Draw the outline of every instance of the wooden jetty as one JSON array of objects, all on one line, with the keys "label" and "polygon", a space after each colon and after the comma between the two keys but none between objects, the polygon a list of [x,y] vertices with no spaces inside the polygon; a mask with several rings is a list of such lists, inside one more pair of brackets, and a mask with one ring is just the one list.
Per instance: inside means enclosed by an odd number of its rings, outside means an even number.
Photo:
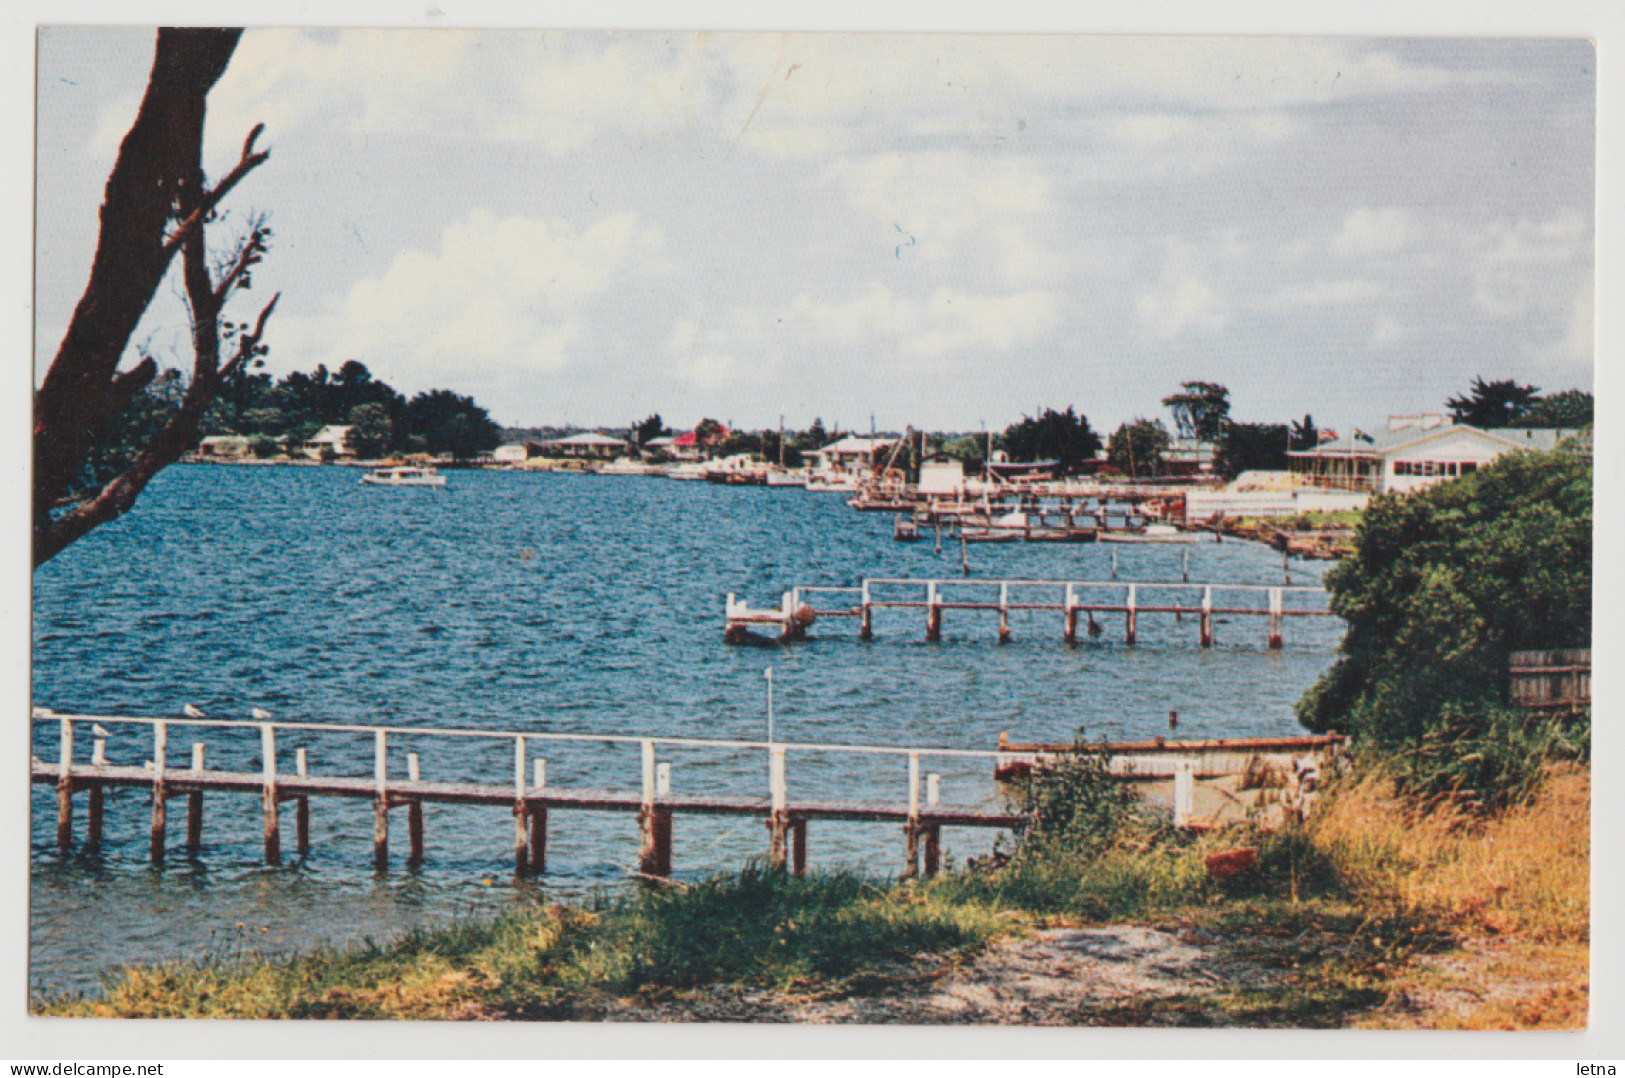
[{"label": "wooden jetty", "polygon": [[[1191,616],[1198,626],[1198,641],[1204,648],[1213,646],[1216,617],[1260,617],[1267,621],[1266,643],[1271,650],[1283,647],[1283,626],[1288,617],[1334,617],[1327,605],[1328,595],[1321,587],[1154,582],[865,578],[858,587],[796,587],[784,593],[779,609],[752,609],[728,595],[725,611],[725,640],[735,644],[748,638],[753,627],[776,626],[782,640],[800,639],[817,618],[851,617],[860,619],[860,639],[872,639],[874,612],[889,609],[923,610],[926,640],[939,641],[946,610],[997,612],[999,617],[998,638],[1001,643],[1011,640],[1010,615],[1012,611],[1054,611],[1064,615],[1063,641],[1076,644],[1081,616],[1092,638],[1104,631],[1094,620],[1094,614],[1122,615],[1124,639],[1131,646],[1138,641],[1138,618],[1144,614]],[[856,604],[818,608],[807,600],[823,595],[854,598]],[[1311,605],[1287,605],[1289,598]]]},{"label": "wooden jetty", "polygon": [[1087,754],[1105,756],[1114,775],[1129,780],[1153,781],[1173,776],[1178,761],[1189,761],[1197,779],[1213,779],[1247,772],[1269,757],[1294,757],[1342,752],[1348,739],[1339,734],[1260,738],[1185,739],[1156,738],[1150,741],[1091,744],[1081,743],[1020,744],[1009,741],[1008,732],[1000,732],[994,775],[998,781],[1014,781],[1025,777],[1043,762],[1072,755]]},{"label": "wooden jetty", "polygon": [[[391,811],[407,810],[408,868],[423,864],[426,856],[423,805],[433,803],[487,806],[513,815],[513,872],[522,878],[545,872],[550,814],[568,810],[635,814],[640,826],[639,875],[658,879],[671,875],[673,819],[679,814],[760,817],[767,824],[769,864],[801,874],[806,867],[809,822],[874,821],[901,823],[904,837],[903,875],[934,874],[940,868],[940,832],[943,827],[1022,828],[1026,817],[1009,811],[941,802],[939,776],[920,773],[922,760],[947,757],[996,758],[997,753],[963,750],[425,728],[57,714],[36,708],[33,721],[59,726],[59,759],[31,761],[31,782],[56,786],[58,846],[65,854],[74,847],[74,797],[86,794],[87,816],[83,850],[99,849],[105,825],[105,792],[112,787],[150,790],[149,857],[157,865],[166,859],[168,801],[186,798],[186,847],[195,856],[202,845],[205,795],[233,794],[257,797],[262,805],[264,862],[282,863],[281,806],[293,802],[296,855],[309,854],[312,800],[323,798],[370,800],[374,806],[373,860],[377,873],[388,872]],[[894,800],[791,798],[786,763],[792,752],[893,756],[908,766],[902,796]],[[405,776],[390,771],[390,741],[408,737],[510,742],[513,752],[512,782],[436,781],[422,778],[419,754],[407,753]],[[764,752],[769,782],[764,796],[673,794],[670,762],[658,760],[659,752],[676,750]],[[546,759],[531,754],[550,743],[637,746],[640,758],[638,789],[558,788],[547,783]],[[311,739],[320,734],[364,735],[372,739],[371,774],[315,774],[306,747],[296,748],[294,772],[282,771],[278,737]],[[241,738],[258,736],[262,765],[258,772],[208,768],[205,742],[192,743],[188,768],[169,765],[169,734],[179,730]],[[150,730],[152,759],[138,765],[114,763],[106,757],[106,737],[96,735],[88,762],[75,762],[75,729],[101,724],[145,727]]]}]

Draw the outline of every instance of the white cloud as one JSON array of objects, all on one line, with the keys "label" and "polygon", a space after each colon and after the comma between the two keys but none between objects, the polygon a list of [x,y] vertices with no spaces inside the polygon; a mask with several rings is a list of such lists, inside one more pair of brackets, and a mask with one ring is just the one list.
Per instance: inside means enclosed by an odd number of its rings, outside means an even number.
[{"label": "white cloud", "polygon": [[1339,233],[1332,241],[1332,252],[1339,257],[1351,259],[1388,257],[1403,251],[1419,238],[1420,229],[1408,212],[1398,208],[1383,208],[1375,209],[1362,207],[1348,214]]},{"label": "white cloud", "polygon": [[1228,277],[1229,268],[1242,260],[1245,248],[1235,232],[1203,237],[1200,243],[1178,238],[1169,240],[1164,264],[1157,280],[1140,291],[1135,301],[1135,312],[1142,328],[1154,338],[1165,340],[1191,335],[1210,335],[1224,329],[1230,322],[1229,303],[1214,280]]},{"label": "white cloud", "polygon": [[1027,159],[983,157],[960,151],[946,152],[894,153],[837,160],[826,169],[825,177],[842,189],[853,208],[914,241],[900,257],[959,268],[990,261],[1001,284],[1007,287],[1049,280],[1060,265],[1038,237],[1047,218],[1055,212],[1051,183],[1038,163]]},{"label": "white cloud", "polygon": [[581,230],[560,219],[500,218],[478,211],[445,229],[438,252],[411,250],[401,253],[381,276],[358,281],[336,310],[308,325],[279,326],[279,337],[293,336],[293,348],[314,351],[323,344],[328,365],[358,357],[387,380],[418,386],[434,381],[449,363],[480,368],[486,381],[499,381],[504,374],[534,374],[557,370],[577,359],[579,347],[591,337],[591,305],[616,282],[633,276],[666,273],[661,233],[629,214],[607,217]]},{"label": "white cloud", "polygon": [[1520,221],[1495,223],[1467,241],[1467,254],[1472,270],[1474,298],[1479,310],[1496,318],[1513,318],[1536,312],[1559,311],[1569,307],[1573,296],[1576,271],[1589,273],[1593,236],[1589,224],[1579,213],[1565,213],[1543,221]]},{"label": "white cloud", "polygon": [[1383,295],[1386,289],[1382,282],[1366,279],[1338,279],[1334,280],[1318,280],[1285,288],[1270,298],[1263,306],[1272,309],[1284,309],[1350,306],[1369,302]]}]

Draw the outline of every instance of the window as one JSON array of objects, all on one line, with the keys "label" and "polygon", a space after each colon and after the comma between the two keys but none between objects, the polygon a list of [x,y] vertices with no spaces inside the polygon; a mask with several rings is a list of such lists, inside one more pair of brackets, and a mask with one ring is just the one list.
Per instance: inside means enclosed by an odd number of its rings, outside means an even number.
[{"label": "window", "polygon": [[1466,475],[1476,471],[1477,463],[1473,462],[1462,462],[1460,466],[1461,475]]}]

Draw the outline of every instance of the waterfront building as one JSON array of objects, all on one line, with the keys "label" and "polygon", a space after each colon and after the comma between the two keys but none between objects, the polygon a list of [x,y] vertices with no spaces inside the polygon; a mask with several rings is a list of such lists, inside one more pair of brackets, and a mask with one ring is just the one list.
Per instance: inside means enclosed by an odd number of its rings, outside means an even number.
[{"label": "waterfront building", "polygon": [[319,460],[329,456],[343,458],[357,456],[356,452],[348,443],[348,437],[352,427],[348,425],[326,425],[319,430],[311,438],[301,443],[300,450],[306,457]]},{"label": "waterfront building", "polygon": [[248,436],[234,435],[218,435],[203,438],[199,444],[197,454],[202,458],[241,460],[252,456],[251,440]]},{"label": "waterfront building", "polygon": [[897,438],[846,436],[809,454],[812,470],[816,474],[859,474],[875,471],[898,444]]},{"label": "waterfront building", "polygon": [[1288,452],[1295,486],[1381,493],[1401,493],[1425,488],[1444,480],[1466,475],[1507,452],[1520,450],[1547,451],[1579,432],[1572,430],[1518,428],[1483,429],[1455,423],[1448,417],[1438,414],[1391,416],[1385,428],[1371,433],[1358,429],[1322,443],[1314,449]]},{"label": "waterfront building", "polygon": [[630,452],[630,444],[625,440],[591,432],[586,432],[544,443],[543,448],[550,455],[564,458],[610,460]]},{"label": "waterfront building", "polygon": [[540,454],[542,446],[538,442],[526,442],[524,443],[510,443],[498,447],[489,454],[494,463],[521,463]]}]

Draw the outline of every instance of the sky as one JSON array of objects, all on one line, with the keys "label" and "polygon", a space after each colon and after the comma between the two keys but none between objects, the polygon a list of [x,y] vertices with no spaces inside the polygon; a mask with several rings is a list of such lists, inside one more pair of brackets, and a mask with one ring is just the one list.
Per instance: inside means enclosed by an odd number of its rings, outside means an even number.
[{"label": "sky", "polygon": [[[1592,387],[1595,51],[1587,40],[1047,36],[250,29],[210,99],[205,169],[224,175],[255,122],[273,155],[227,201],[233,213],[269,212],[276,243],[233,311],[247,321],[274,290],[283,294],[268,333],[272,374],[358,360],[405,394],[442,387],[473,395],[503,425],[627,425],[654,411],[681,427],[708,416],[745,428],[841,424],[843,428],[995,430],[1046,407],[1075,407],[1103,431],[1139,416],[1167,417],[1159,402],[1188,379],[1228,385],[1236,419],[1281,422],[1311,413],[1322,426],[1370,426],[1389,414],[1438,410],[1475,377],[1512,378],[1552,391]],[[151,30],[54,26],[39,34],[35,380],[57,348],[89,269],[102,186],[144,88],[153,48]],[[190,366],[178,287],[167,282],[133,341],[172,366]]]}]

